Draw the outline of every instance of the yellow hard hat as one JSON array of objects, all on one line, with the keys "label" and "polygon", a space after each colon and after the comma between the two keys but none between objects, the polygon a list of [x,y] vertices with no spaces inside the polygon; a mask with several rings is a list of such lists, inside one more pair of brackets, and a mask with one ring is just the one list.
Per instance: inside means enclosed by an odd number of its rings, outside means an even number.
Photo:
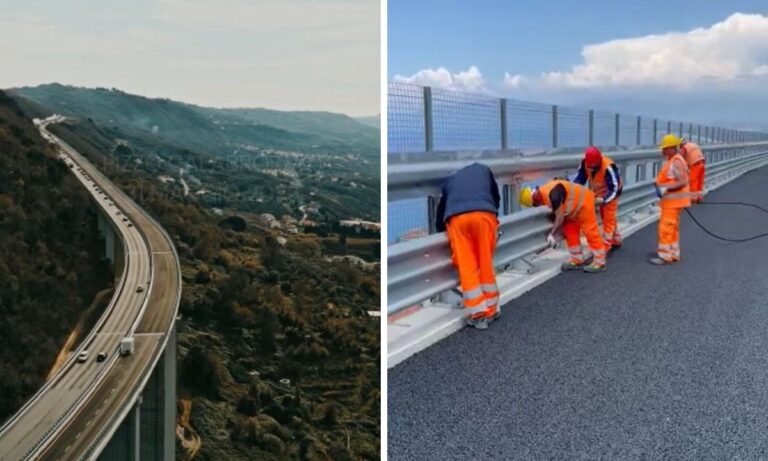
[{"label": "yellow hard hat", "polygon": [[529,187],[525,187],[520,191],[519,196],[519,201],[521,205],[525,207],[529,207],[533,206],[533,190]]},{"label": "yellow hard hat", "polygon": [[681,144],[682,140],[673,134],[668,134],[663,137],[659,146],[662,150],[671,147],[677,147]]}]

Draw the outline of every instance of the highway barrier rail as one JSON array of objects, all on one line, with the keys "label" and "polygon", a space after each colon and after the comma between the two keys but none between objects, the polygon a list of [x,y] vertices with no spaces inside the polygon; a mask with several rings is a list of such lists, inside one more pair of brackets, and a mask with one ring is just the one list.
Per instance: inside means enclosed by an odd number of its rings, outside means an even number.
[{"label": "highway barrier rail", "polygon": [[[500,213],[500,232],[494,262],[496,267],[502,268],[546,248],[546,236],[552,226],[545,209],[520,210],[516,203],[517,194],[521,187],[558,176],[562,177],[574,172],[582,158],[580,153],[527,157],[510,155],[505,158],[497,153],[478,151],[465,153],[446,153],[416,158],[406,156],[400,159],[389,158],[388,185],[390,197],[403,198],[427,195],[429,203],[435,203],[440,193],[440,182],[450,173],[477,160],[487,165],[494,171],[501,190],[503,208]],[[388,247],[388,314],[393,314],[456,288],[459,282],[451,261],[450,250],[445,233],[435,233],[428,236],[394,244]],[[657,149],[626,152],[605,152],[617,163],[628,182],[620,199],[619,215],[624,216],[653,205],[658,200],[652,186],[662,159]],[[724,182],[749,170],[768,163],[768,142],[747,144],[706,146],[704,150],[707,158],[707,174],[706,183],[709,190]],[[428,219],[434,220],[434,213],[430,213]],[[450,160],[440,158],[455,157]]]}]

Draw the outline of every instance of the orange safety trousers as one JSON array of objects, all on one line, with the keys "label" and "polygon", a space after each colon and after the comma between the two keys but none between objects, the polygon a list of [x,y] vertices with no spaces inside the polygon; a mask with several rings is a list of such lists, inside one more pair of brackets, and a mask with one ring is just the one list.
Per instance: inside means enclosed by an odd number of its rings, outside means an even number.
[{"label": "orange safety trousers", "polygon": [[474,319],[493,315],[498,311],[499,292],[496,282],[493,257],[497,241],[498,220],[494,213],[479,211],[475,211],[452,216],[446,223],[447,233],[452,252],[452,262],[457,269],[463,294],[463,304],[467,317]]},{"label": "orange safety trousers", "polygon": [[679,231],[680,217],[683,208],[678,208],[662,207],[660,217],[658,229],[658,256],[665,261],[680,261]]},{"label": "orange safety trousers", "polygon": [[618,246],[621,245],[621,238],[617,224],[617,215],[619,203],[619,199],[615,199],[607,204],[601,205],[599,208],[602,224],[604,246],[607,252],[614,245]]},{"label": "orange safety trousers", "polygon": [[689,167],[689,185],[691,196],[691,202],[701,202],[703,198],[703,190],[706,171],[705,162],[701,161]]},{"label": "orange safety trousers", "polygon": [[594,256],[593,263],[603,266],[606,262],[606,250],[597,220],[597,216],[595,210],[594,198],[589,194],[576,219],[569,217],[566,218],[563,225],[563,231],[570,256],[571,262],[581,265],[584,261],[581,242],[581,232],[586,236],[588,245]]}]

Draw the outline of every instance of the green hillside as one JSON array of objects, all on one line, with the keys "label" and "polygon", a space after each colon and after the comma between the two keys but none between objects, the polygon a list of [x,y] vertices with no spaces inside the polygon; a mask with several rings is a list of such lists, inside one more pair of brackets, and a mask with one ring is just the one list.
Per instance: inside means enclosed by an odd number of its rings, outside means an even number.
[{"label": "green hillside", "polygon": [[96,210],[86,192],[39,134],[14,100],[0,90],[0,383],[0,423],[15,412],[43,383],[60,350],[80,320],[86,321],[81,326],[85,332],[100,312],[96,308],[88,317],[84,314],[98,292],[112,285],[112,272],[108,263],[102,259],[104,241],[98,236]]},{"label": "green hillside", "polygon": [[[163,99],[151,99],[107,89],[87,89],[53,84],[13,90],[23,106],[31,113],[41,117],[56,113],[74,118],[67,124],[70,131],[97,144],[100,150],[113,156],[126,168],[137,167],[154,175],[173,178],[175,187],[173,192],[212,208],[292,216],[299,219],[304,216],[303,207],[317,210],[306,218],[331,228],[341,219],[358,218],[380,221],[380,175],[379,132],[344,115],[321,112],[284,112],[261,109],[216,109],[199,107]],[[185,191],[181,183],[182,174],[190,189]]]}]

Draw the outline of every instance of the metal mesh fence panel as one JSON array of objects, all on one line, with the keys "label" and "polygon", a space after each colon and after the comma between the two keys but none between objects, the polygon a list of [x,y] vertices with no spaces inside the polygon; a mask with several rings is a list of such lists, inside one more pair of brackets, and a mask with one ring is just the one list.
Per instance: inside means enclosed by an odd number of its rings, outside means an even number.
[{"label": "metal mesh fence panel", "polygon": [[423,87],[420,86],[394,82],[388,84],[388,102],[387,117],[388,127],[387,131],[388,151],[393,153],[410,152],[425,152],[425,137],[424,114]]},{"label": "metal mesh fence panel", "polygon": [[402,241],[410,240],[428,235],[429,230],[428,215],[428,201],[426,197],[394,201],[390,201],[387,206],[388,245]]},{"label": "metal mesh fence panel", "polygon": [[536,103],[514,100],[507,100],[506,104],[507,116],[507,135],[509,148],[522,150],[531,149],[545,149],[552,148],[553,140],[553,129],[552,106],[547,104]]},{"label": "metal mesh fence panel", "polygon": [[619,119],[619,146],[631,147],[637,145],[637,116],[625,114],[620,114]]},{"label": "metal mesh fence panel", "polygon": [[641,117],[641,131],[640,146],[650,146],[655,144],[654,133],[654,119],[647,117]]},{"label": "metal mesh fence panel", "polygon": [[589,141],[589,111],[584,109],[558,106],[558,147],[584,147],[588,145]]},{"label": "metal mesh fence panel", "polygon": [[432,88],[432,99],[434,139],[434,150],[487,149],[501,149],[501,122],[500,99],[464,93],[456,91]]},{"label": "metal mesh fence panel", "polygon": [[616,145],[615,132],[616,128],[615,121],[615,113],[600,111],[593,111],[593,144],[596,146],[607,147]]},{"label": "metal mesh fence panel", "polygon": [[654,144],[659,144],[663,136],[672,132],[669,127],[670,121],[658,119],[657,124],[657,132],[656,139]]}]

